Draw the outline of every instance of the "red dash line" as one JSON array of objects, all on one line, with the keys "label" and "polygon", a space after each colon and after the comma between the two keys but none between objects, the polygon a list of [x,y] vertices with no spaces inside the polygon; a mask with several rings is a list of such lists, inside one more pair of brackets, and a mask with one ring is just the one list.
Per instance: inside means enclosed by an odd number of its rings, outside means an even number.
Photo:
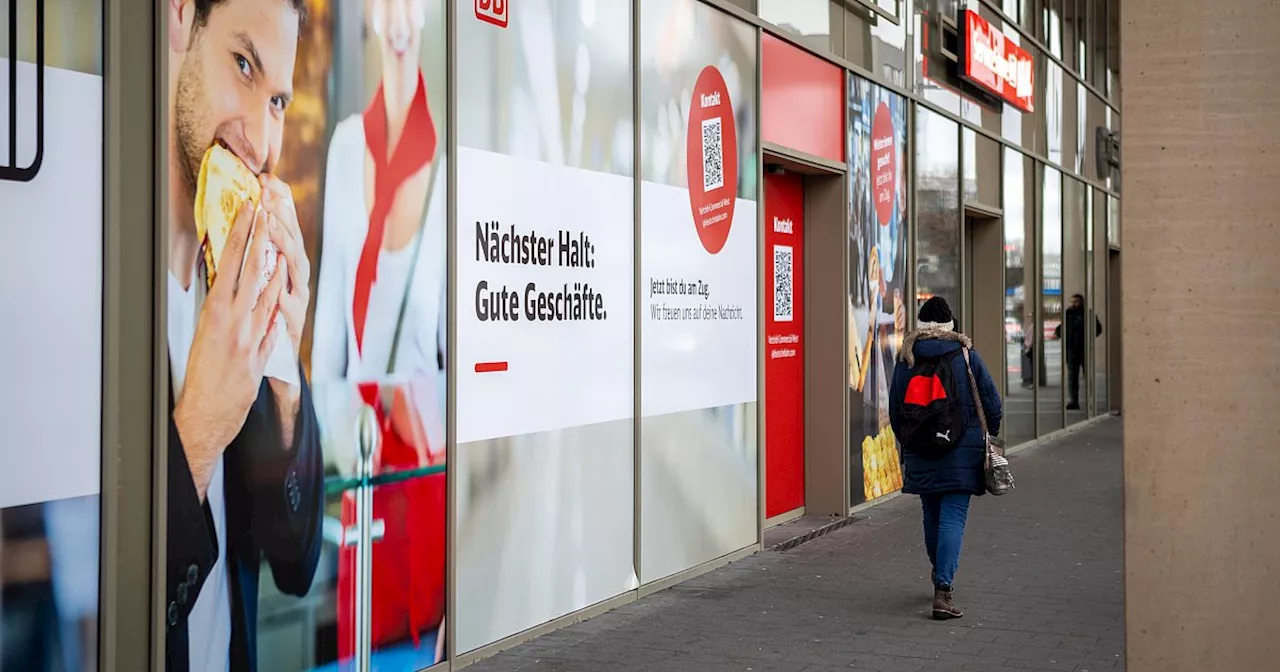
[{"label": "red dash line", "polygon": [[482,362],[476,363],[474,369],[476,373],[487,373],[506,372],[508,369],[508,362],[504,361],[497,362]]}]

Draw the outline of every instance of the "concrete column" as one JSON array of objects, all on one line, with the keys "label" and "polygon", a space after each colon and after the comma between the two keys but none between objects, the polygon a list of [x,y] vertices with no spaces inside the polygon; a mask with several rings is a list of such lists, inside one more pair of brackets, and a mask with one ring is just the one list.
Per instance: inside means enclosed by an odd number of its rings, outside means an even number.
[{"label": "concrete column", "polygon": [[1126,0],[1121,4],[1124,150],[1122,210],[1125,392],[1125,513],[1127,668],[1130,672],[1276,670],[1280,665],[1280,225],[1280,81],[1273,75],[1280,62],[1280,5],[1270,0]]}]

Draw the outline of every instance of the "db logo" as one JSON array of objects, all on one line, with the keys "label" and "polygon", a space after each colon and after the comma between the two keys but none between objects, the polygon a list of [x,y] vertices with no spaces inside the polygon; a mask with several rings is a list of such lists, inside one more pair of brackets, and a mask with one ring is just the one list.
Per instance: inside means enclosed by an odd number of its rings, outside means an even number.
[{"label": "db logo", "polygon": [[509,13],[508,0],[475,0],[475,14],[478,19],[503,28],[507,27],[509,19]]}]

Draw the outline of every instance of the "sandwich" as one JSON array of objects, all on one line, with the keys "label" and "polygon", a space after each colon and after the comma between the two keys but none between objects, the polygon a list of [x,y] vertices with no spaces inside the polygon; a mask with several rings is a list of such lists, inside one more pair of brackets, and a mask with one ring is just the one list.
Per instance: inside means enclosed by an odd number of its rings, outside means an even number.
[{"label": "sandwich", "polygon": [[[218,266],[237,215],[246,202],[259,206],[262,199],[262,187],[257,176],[233,153],[221,144],[214,144],[205,154],[198,174],[194,204],[194,216],[197,235],[204,252],[208,285],[211,289],[219,271]],[[279,250],[268,241],[261,278],[258,279],[256,291],[260,294],[274,273]]]}]

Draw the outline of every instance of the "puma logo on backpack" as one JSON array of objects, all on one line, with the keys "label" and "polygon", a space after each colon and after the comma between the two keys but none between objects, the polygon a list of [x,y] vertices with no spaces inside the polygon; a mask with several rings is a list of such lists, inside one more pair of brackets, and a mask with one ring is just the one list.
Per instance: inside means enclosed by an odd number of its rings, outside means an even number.
[{"label": "puma logo on backpack", "polygon": [[902,444],[920,447],[934,447],[941,450],[953,449],[959,442],[965,427],[964,409],[958,396],[952,360],[962,352],[958,350],[938,358],[916,357],[909,374],[902,407]]}]

